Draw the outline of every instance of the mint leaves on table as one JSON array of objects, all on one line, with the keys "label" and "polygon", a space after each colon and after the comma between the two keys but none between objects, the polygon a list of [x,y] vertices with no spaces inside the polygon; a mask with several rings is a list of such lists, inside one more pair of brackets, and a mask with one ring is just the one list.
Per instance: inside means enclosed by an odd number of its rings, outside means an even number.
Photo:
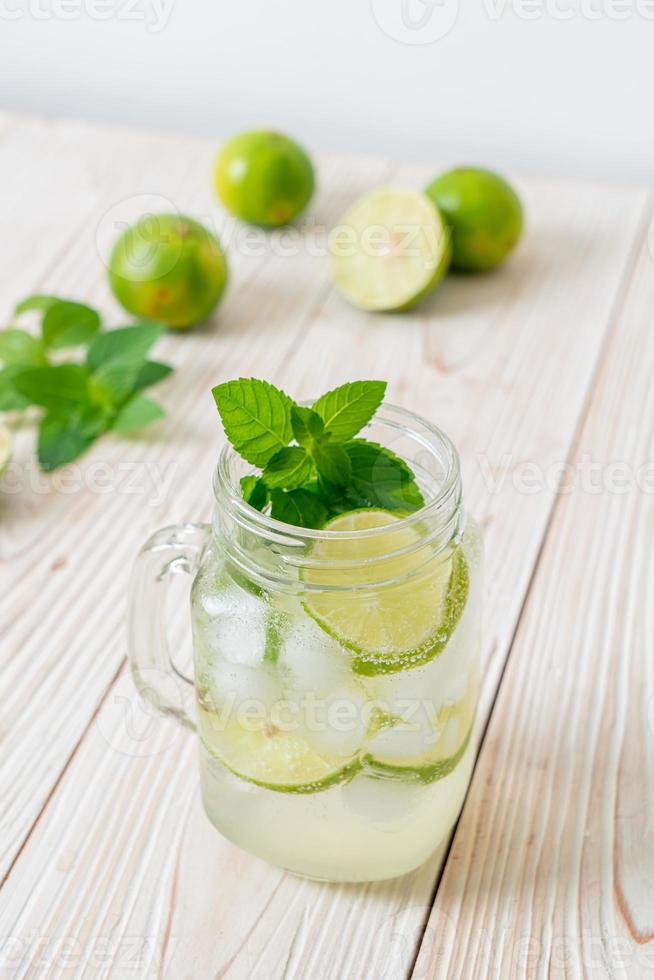
[{"label": "mint leaves on table", "polygon": [[[18,304],[14,312],[15,321],[24,313],[37,312],[41,319],[39,336],[14,325],[0,332],[0,411],[20,411],[35,405],[45,411],[39,422],[38,459],[43,471],[50,471],[77,458],[104,432],[130,433],[163,416],[163,408],[140,392],[162,380],[173,370],[170,366],[149,359],[149,351],[165,330],[162,325],[147,321],[108,331],[103,330],[99,313],[85,304],[44,295],[34,295]],[[64,361],[60,352],[72,348],[83,352],[83,357]]]},{"label": "mint leaves on table", "polygon": [[237,452],[248,462],[262,471],[259,475],[251,474],[241,478],[241,488],[245,501],[261,512],[269,507],[273,518],[301,527],[321,528],[332,517],[356,508],[379,508],[409,512],[425,504],[413,473],[407,463],[384,446],[355,436],[372,420],[383,399],[387,383],[380,381],[355,381],[340,386],[324,394],[310,407],[297,405],[289,396],[266,381],[242,378],[216,386],[213,393],[227,437]]}]

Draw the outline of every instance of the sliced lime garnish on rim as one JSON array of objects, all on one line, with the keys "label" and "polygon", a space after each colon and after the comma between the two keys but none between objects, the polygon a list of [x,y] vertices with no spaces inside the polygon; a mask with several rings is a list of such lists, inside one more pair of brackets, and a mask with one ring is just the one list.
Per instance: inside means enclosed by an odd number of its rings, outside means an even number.
[{"label": "sliced lime garnish on rim", "polygon": [[448,230],[439,211],[427,195],[409,190],[389,188],[376,190],[359,199],[345,214],[330,234],[329,243],[331,270],[336,287],[357,307],[373,311],[392,311],[410,307],[431,291],[447,270],[451,253]]},{"label": "sliced lime garnish on rim", "polygon": [[[396,672],[425,664],[444,649],[460,618],[467,599],[469,578],[467,562],[459,547],[442,554],[429,554],[430,545],[422,545],[421,531],[412,524],[392,527],[402,519],[388,511],[370,509],[343,514],[329,523],[325,529],[336,531],[360,531],[389,526],[388,533],[357,539],[322,539],[314,545],[311,556],[325,563],[324,567],[310,567],[303,571],[303,582],[317,586],[333,583],[335,574],[328,567],[331,562],[354,562],[338,569],[339,584],[353,586],[351,591],[307,593],[304,600],[304,608],[324,629],[355,654],[352,667],[357,674],[368,675]],[[370,586],[371,573],[378,582],[398,580],[398,584],[382,585],[376,589]]]}]

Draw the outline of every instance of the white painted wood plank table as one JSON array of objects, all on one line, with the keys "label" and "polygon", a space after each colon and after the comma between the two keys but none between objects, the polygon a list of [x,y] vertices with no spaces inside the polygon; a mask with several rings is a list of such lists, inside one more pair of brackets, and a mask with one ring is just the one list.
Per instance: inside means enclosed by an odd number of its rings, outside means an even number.
[{"label": "white painted wood plank table", "polygon": [[[47,479],[33,466],[33,431],[23,424],[0,500],[0,977],[361,980],[405,978],[654,977],[654,263],[648,241],[653,208],[646,188],[517,179],[529,216],[525,241],[504,268],[489,277],[449,279],[422,307],[404,316],[369,316],[347,306],[331,288],[320,237],[356,195],[382,182],[421,187],[438,167],[410,168],[377,158],[321,158],[319,192],[301,232],[252,238],[226,219],[212,198],[209,174],[214,145],[207,142],[106,130],[70,123],[1,118],[0,317],[6,323],[15,302],[35,290],[96,302],[111,324],[121,315],[108,290],[103,259],[117,221],[170,206],[192,214],[222,234],[232,272],[229,293],[210,325],[184,336],[166,336],[159,350],[177,369],[159,390],[168,417],[141,440],[103,438],[79,464]],[[125,666],[125,595],[130,564],[143,538],[166,523],[207,519],[211,507],[210,476],[222,440],[210,387],[237,374],[264,376],[304,398],[356,376],[389,378],[389,398],[433,419],[452,436],[462,456],[467,501],[486,531],[487,559],[479,756],[456,834],[421,870],[394,881],[364,886],[324,885],[292,877],[232,847],[209,826],[199,802],[193,738],[166,720],[142,719]]]}]

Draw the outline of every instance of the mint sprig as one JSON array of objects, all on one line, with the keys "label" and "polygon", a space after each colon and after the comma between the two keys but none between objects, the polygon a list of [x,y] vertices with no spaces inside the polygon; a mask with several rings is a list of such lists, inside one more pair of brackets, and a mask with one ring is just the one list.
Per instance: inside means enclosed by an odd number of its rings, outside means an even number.
[{"label": "mint sprig", "polygon": [[[13,325],[0,333],[0,411],[19,411],[34,406],[45,410],[39,422],[38,459],[42,470],[50,471],[77,458],[104,432],[130,433],[160,418],[165,413],[159,405],[140,392],[164,379],[172,370],[170,366],[148,359],[149,351],[164,331],[163,325],[145,321],[110,331],[103,330],[99,313],[87,305],[50,296],[35,295],[19,303],[13,312],[16,320],[29,311],[41,315],[39,336]],[[62,362],[58,352],[67,348],[81,349],[84,357]]]},{"label": "mint sprig", "polygon": [[387,383],[380,381],[355,381],[329,391],[309,407],[297,405],[288,395],[267,382],[254,379],[237,379],[215,386],[213,394],[227,437],[237,452],[248,462],[261,470],[260,474],[249,474],[241,479],[241,488],[245,501],[261,512],[268,509],[273,518],[301,527],[321,528],[332,517],[353,509],[365,507],[410,512],[422,506],[424,501],[413,473],[407,463],[384,446],[356,436],[372,419],[383,400]]}]

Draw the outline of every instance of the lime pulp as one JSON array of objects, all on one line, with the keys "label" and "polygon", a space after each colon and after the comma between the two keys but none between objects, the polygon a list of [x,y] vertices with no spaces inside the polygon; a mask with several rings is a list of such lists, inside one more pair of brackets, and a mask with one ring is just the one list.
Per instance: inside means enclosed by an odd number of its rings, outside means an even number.
[{"label": "lime pulp", "polygon": [[[304,581],[310,585],[328,585],[330,581],[330,564],[358,558],[358,563],[338,566],[339,583],[352,587],[345,590],[307,593],[304,600],[305,610],[329,633],[354,653],[353,671],[362,676],[400,671],[427,663],[444,649],[462,614],[468,594],[469,576],[466,560],[459,546],[438,555],[430,546],[421,544],[421,529],[404,523],[394,513],[372,509],[349,513],[333,519],[325,529],[335,531],[362,531],[388,526],[388,533],[355,539],[325,538],[316,543],[311,554],[325,565],[304,570]],[[378,589],[369,585],[371,573],[381,583]]]},{"label": "lime pulp", "polygon": [[362,309],[372,311],[397,311],[413,307],[434,288],[447,270],[450,257],[449,235],[441,214],[427,195],[409,190],[389,188],[376,190],[359,199],[343,216],[329,236],[330,263],[334,283],[350,302]]}]

